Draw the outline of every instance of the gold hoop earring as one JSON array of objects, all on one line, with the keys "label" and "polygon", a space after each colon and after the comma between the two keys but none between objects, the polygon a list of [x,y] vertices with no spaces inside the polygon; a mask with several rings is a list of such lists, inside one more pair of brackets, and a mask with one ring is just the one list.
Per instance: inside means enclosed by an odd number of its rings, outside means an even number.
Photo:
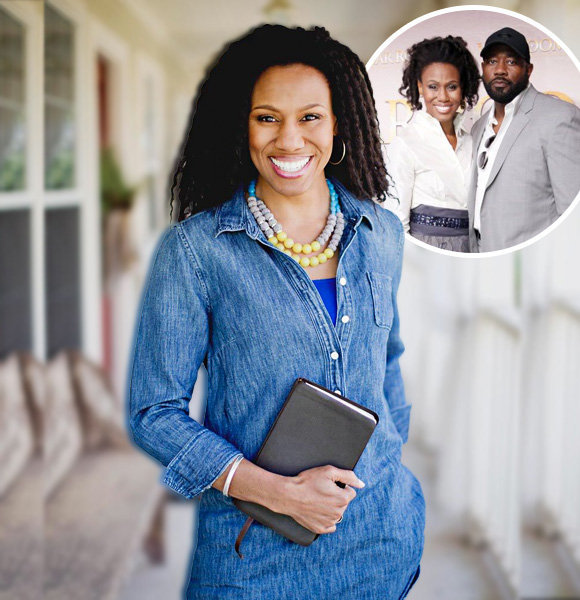
[{"label": "gold hoop earring", "polygon": [[[334,166],[339,165],[343,160],[346,154],[346,146],[344,141],[342,138],[338,138],[341,140],[343,146],[342,155],[338,162],[332,162],[330,159],[328,163]],[[339,136],[334,136],[337,137]]]}]

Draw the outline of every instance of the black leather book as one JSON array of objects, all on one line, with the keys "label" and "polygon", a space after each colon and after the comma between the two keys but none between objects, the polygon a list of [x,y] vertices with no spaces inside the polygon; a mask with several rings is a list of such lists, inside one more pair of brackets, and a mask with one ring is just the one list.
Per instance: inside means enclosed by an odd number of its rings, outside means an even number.
[{"label": "black leather book", "polygon": [[[253,462],[266,470],[282,475],[294,476],[304,470],[329,464],[342,469],[353,470],[378,422],[378,414],[362,406],[307,380],[300,378],[295,381],[294,385]],[[254,519],[294,542],[306,547],[319,536],[299,524],[290,516],[274,512],[259,504],[234,499],[234,505]]]}]

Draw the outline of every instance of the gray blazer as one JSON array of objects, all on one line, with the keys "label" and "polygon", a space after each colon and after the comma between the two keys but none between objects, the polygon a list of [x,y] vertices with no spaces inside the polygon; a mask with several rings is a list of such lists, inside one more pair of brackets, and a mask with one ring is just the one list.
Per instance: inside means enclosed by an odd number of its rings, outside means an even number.
[{"label": "gray blazer", "polygon": [[472,127],[473,145],[473,162],[468,203],[470,230],[470,247],[472,252],[483,252],[503,249],[526,241],[542,231],[557,219],[568,207],[580,191],[580,110],[572,104],[538,92],[531,84],[526,91],[507,131],[492,166],[481,208],[480,239],[477,239],[473,227],[477,173],[478,148],[488,119],[489,110]]}]

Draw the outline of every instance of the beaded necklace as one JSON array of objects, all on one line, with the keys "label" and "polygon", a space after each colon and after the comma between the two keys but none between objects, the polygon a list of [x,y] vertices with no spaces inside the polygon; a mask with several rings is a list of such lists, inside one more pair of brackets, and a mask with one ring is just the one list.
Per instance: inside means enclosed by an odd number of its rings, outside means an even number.
[{"label": "beaded necklace", "polygon": [[[334,256],[344,230],[344,217],[340,209],[338,195],[332,183],[327,179],[326,181],[330,196],[330,210],[325,227],[316,239],[310,243],[302,244],[295,242],[284,232],[281,224],[277,222],[274,216],[261,199],[256,196],[256,180],[251,181],[248,188],[247,204],[259,227],[263,231],[269,242],[290,256],[305,268],[322,264]],[[328,243],[328,246],[317,255],[309,257],[305,255],[317,252]]]}]

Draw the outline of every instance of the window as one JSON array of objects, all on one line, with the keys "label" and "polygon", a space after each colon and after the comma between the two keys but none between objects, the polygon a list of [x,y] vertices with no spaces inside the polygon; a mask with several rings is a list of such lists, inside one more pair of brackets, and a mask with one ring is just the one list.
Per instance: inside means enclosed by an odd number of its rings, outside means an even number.
[{"label": "window", "polygon": [[4,192],[25,189],[26,135],[25,126],[24,27],[4,11],[0,9],[0,80],[2,84],[0,88],[0,192]]},{"label": "window", "polygon": [[32,332],[32,291],[31,268],[30,219],[31,198],[27,193],[27,170],[26,166],[28,143],[26,127],[27,120],[26,59],[26,40],[27,30],[24,22],[5,10],[0,8],[0,359],[15,350],[30,351],[33,345]]},{"label": "window", "polygon": [[79,349],[81,345],[81,335],[80,308],[81,304],[79,275],[80,271],[79,208],[53,208],[45,213],[46,309],[47,331],[47,354],[49,358],[62,349]]},{"label": "window", "polygon": [[30,222],[29,209],[4,211],[0,212],[0,358],[14,351],[30,351],[32,346],[31,299],[31,281],[30,238],[29,234]]},{"label": "window", "polygon": [[45,20],[45,186],[47,190],[60,190],[73,188],[75,184],[75,171],[76,167],[75,152],[75,136],[74,51],[74,32],[72,23],[47,3],[44,10]]}]

